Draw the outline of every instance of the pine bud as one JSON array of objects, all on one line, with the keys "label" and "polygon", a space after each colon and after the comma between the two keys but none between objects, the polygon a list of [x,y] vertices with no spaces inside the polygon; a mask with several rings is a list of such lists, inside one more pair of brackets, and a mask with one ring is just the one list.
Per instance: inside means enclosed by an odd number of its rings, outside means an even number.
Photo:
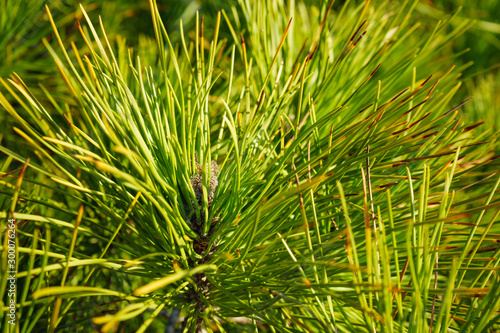
[{"label": "pine bud", "polygon": [[[198,156],[195,154],[196,172],[191,178],[190,181],[195,194],[198,205],[201,207],[203,199],[203,168],[202,164],[198,163]],[[215,161],[211,161],[210,170],[207,169],[207,174],[211,175],[210,176],[209,187],[207,190],[208,198],[208,205],[211,206],[212,202],[215,195],[215,191],[218,185],[218,181],[219,169],[218,165]]]}]

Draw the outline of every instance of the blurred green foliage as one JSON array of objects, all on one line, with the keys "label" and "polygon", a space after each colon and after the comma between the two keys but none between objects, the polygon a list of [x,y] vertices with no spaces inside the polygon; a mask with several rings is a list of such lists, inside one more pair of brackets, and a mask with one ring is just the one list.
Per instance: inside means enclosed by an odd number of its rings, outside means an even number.
[{"label": "blurred green foliage", "polygon": [[494,0],[469,1],[463,0],[428,0],[418,4],[417,9],[421,14],[424,22],[429,18],[435,21],[442,19],[448,13],[458,13],[449,28],[450,29],[466,20],[473,21],[474,25],[464,33],[462,37],[454,40],[448,52],[456,54],[455,60],[458,66],[464,66],[463,72],[465,85],[454,99],[455,103],[470,97],[473,99],[464,107],[464,118],[477,121],[482,120],[487,121],[483,127],[500,126],[500,111],[498,113],[500,96],[500,85],[498,79],[500,72],[500,1]]},{"label": "blurred green foliage", "polygon": [[[43,44],[42,39],[52,40],[52,28],[45,12],[45,4],[50,8],[56,24],[64,28],[59,31],[68,47],[70,42],[75,40],[75,34],[79,35],[77,22],[83,19],[79,5],[81,4],[93,21],[98,21],[99,16],[106,15],[105,27],[108,37],[112,40],[118,38],[125,39],[128,47],[138,47],[140,38],[147,37],[151,38],[155,35],[151,23],[151,13],[148,0],[135,1],[131,0],[112,1],[108,0],[21,0],[17,1],[0,0],[0,73],[0,77],[7,77],[14,72],[22,78],[24,82],[31,87],[36,87],[40,82],[53,94],[62,83],[57,74],[57,69]],[[172,32],[172,40],[175,44],[179,39],[178,29],[181,19],[187,31],[194,27],[194,18],[197,10],[201,13],[212,13],[224,8],[230,10],[232,2],[175,0],[159,1],[159,8],[162,18],[166,23],[167,31]],[[214,27],[209,21],[207,27]],[[208,19],[213,20],[212,15],[208,15]]]},{"label": "blurred green foliage", "polygon": [[435,19],[441,19],[447,13],[458,12],[457,17],[454,24],[466,19],[475,21],[475,23],[461,38],[454,41],[453,46],[453,52],[460,53],[467,48],[468,52],[461,54],[458,58],[463,63],[473,62],[475,64],[464,73],[467,75],[471,75],[500,66],[500,2],[495,0],[470,1],[462,0],[436,0],[432,1],[425,1],[417,7],[422,13],[426,14]]}]

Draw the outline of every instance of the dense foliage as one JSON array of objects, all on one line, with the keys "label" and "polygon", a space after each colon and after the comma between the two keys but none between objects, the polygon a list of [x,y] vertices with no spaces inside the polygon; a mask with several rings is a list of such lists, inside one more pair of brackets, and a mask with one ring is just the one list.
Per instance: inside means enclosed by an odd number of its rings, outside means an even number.
[{"label": "dense foliage", "polygon": [[[453,66],[456,53],[451,47],[473,23],[450,14],[428,31],[413,16],[423,14],[419,2],[342,3],[271,0],[241,1],[235,6],[194,16],[191,24],[172,27],[156,2],[151,0],[149,17],[153,37],[136,36],[129,42],[116,30],[108,34],[108,21],[120,20],[104,10],[99,18],[89,15],[82,5],[78,31],[72,32],[67,22],[46,11],[52,30],[37,61],[47,64],[51,58],[60,76],[32,91],[33,77],[25,83],[22,75],[0,73],[0,104],[10,125],[1,146],[0,221],[3,236],[0,294],[5,295],[8,245],[4,232],[9,218],[17,220],[17,316],[19,332],[131,331],[236,332],[496,332],[500,315],[499,185],[496,160],[497,134],[488,126],[462,118],[461,72],[467,65]],[[9,327],[6,306],[2,304],[2,327]]]}]

